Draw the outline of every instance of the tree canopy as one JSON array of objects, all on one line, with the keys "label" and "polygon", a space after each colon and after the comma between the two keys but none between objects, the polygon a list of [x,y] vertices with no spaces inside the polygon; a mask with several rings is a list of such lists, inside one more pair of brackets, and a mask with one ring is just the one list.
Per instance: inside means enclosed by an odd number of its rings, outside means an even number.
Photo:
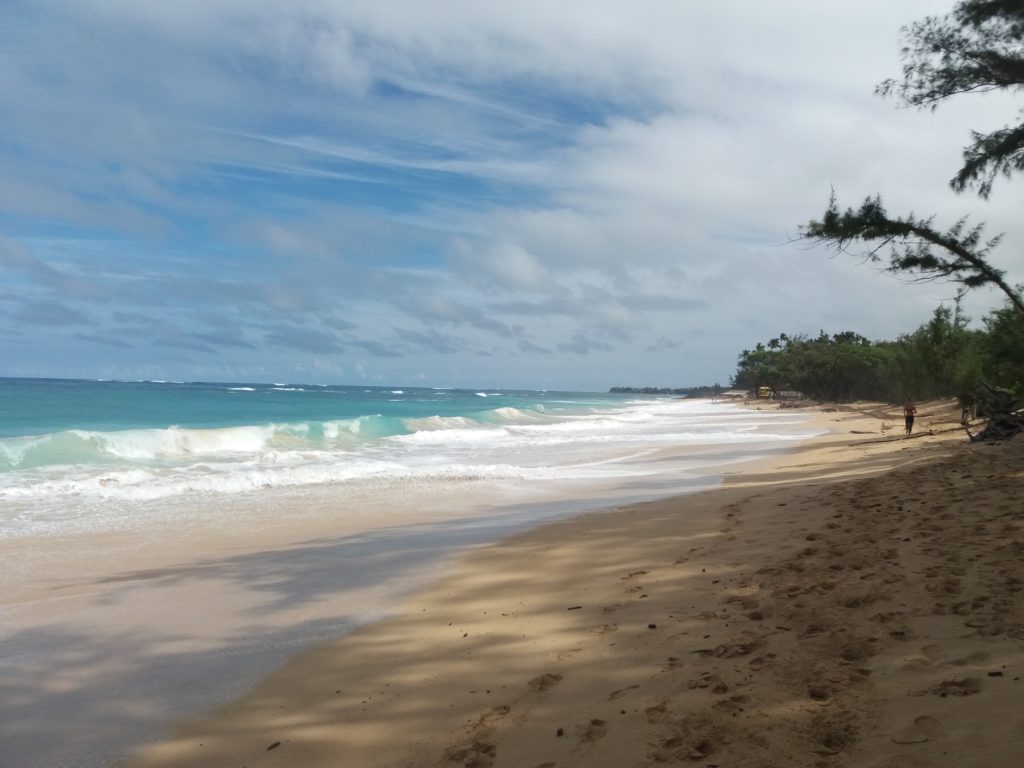
[{"label": "tree canopy", "polygon": [[960,311],[958,302],[952,307],[939,305],[930,319],[916,330],[890,341],[872,341],[851,330],[830,335],[822,331],[815,337],[783,334],[740,353],[733,385],[754,391],[767,386],[775,392],[795,390],[812,399],[838,401],[860,399],[899,401],[909,394],[920,398],[956,396],[967,402],[976,400],[983,394],[986,382],[1000,388],[1012,388],[1024,373],[1020,350],[1024,340],[1024,315],[1007,306],[984,317],[984,330],[969,330],[968,319]]},{"label": "tree canopy", "polygon": [[[876,88],[882,95],[895,95],[907,106],[935,109],[941,102],[955,95],[1000,90],[1018,90],[1024,88],[1024,4],[1018,0],[961,0],[951,13],[940,17],[929,17],[904,28],[903,79],[887,79]],[[958,193],[973,187],[984,199],[990,195],[994,180],[1000,175],[1010,177],[1013,172],[1024,170],[1024,114],[1022,110],[1022,119],[1016,123],[986,133],[972,131],[970,144],[964,149],[964,165],[951,180],[951,185]]]},{"label": "tree canopy", "polygon": [[[929,324],[895,342],[852,347],[835,339],[820,339],[811,352],[816,364],[809,369],[795,364],[807,358],[806,350],[781,358],[763,360],[741,356],[737,379],[761,377],[782,370],[791,382],[805,381],[805,391],[853,396],[854,390],[893,394],[894,386],[916,393],[971,395],[982,389],[989,393],[990,435],[1002,438],[1024,430],[1024,416],[1013,412],[1018,407],[1017,394],[1024,380],[1024,355],[1021,344],[1024,315],[1024,288],[1011,286],[988,258],[1001,236],[983,240],[983,225],[970,226],[964,217],[944,231],[934,226],[934,217],[889,216],[879,195],[865,199],[859,208],[839,209],[834,191],[824,215],[801,228],[802,237],[845,251],[855,242],[866,244],[865,261],[880,262],[879,251],[889,248],[887,270],[920,280],[949,279],[969,289],[993,284],[1008,298],[1005,308],[985,318],[986,331],[967,331],[964,319],[940,307]],[[1024,0],[959,0],[950,14],[929,17],[904,28],[903,78],[883,81],[876,90],[883,95],[896,95],[906,106],[935,109],[941,102],[956,95],[1001,90],[1014,92],[1024,89]],[[983,199],[990,196],[995,178],[1024,170],[1024,121],[985,133],[972,131],[970,144],[963,150],[964,164],[949,183],[957,193],[974,188]],[[822,370],[830,371],[829,384],[815,380]]]},{"label": "tree canopy", "polygon": [[[908,106],[935,108],[942,101],[958,94],[996,90],[1016,91],[1024,88],[1024,3],[1020,0],[960,0],[949,15],[927,18],[904,29],[903,78],[883,81],[876,90],[885,95],[895,94]],[[1024,313],[1023,292],[1007,283],[1003,272],[988,263],[989,252],[1000,242],[998,236],[983,242],[981,224],[969,228],[965,217],[943,232],[933,227],[934,218],[892,217],[886,212],[880,196],[866,198],[858,209],[839,210],[834,191],[824,215],[801,228],[801,237],[845,250],[856,241],[867,245],[866,260],[879,262],[879,250],[891,245],[888,271],[913,275],[917,279],[950,279],[970,288],[993,284],[1007,296],[1015,311]],[[1024,169],[1024,120],[1015,125],[987,133],[972,132],[973,141],[964,151],[965,164],[950,183],[958,192],[974,185],[981,196],[988,198],[995,177]]]},{"label": "tree canopy", "polygon": [[896,273],[909,273],[923,280],[950,279],[970,288],[991,284],[999,288],[1019,311],[1024,312],[1024,302],[1018,292],[1005,281],[1004,272],[990,265],[986,258],[990,250],[998,244],[1000,235],[982,242],[983,225],[967,228],[967,219],[962,219],[944,233],[933,228],[933,219],[918,219],[912,214],[905,217],[892,217],[888,215],[879,196],[866,199],[858,209],[839,210],[834,193],[828,208],[820,221],[812,220],[802,229],[804,237],[826,243],[842,251],[856,240],[876,245],[864,255],[869,261],[878,262],[881,248],[891,246],[887,270]]}]

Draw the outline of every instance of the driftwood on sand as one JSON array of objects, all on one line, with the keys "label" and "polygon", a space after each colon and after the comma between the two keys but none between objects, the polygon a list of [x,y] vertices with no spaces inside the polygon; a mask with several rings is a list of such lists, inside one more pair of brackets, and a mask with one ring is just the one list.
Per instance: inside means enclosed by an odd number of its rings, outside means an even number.
[{"label": "driftwood on sand", "polygon": [[980,432],[972,434],[966,423],[963,427],[972,442],[978,442],[1009,439],[1024,431],[1024,414],[1018,413],[998,413],[991,415],[984,429]]},{"label": "driftwood on sand", "polygon": [[972,434],[964,422],[963,427],[972,442],[979,442],[1010,439],[1024,430],[1024,411],[1020,410],[1020,402],[1014,393],[1008,390],[983,384],[987,391],[985,409],[988,419],[986,426],[982,431],[976,434]]}]

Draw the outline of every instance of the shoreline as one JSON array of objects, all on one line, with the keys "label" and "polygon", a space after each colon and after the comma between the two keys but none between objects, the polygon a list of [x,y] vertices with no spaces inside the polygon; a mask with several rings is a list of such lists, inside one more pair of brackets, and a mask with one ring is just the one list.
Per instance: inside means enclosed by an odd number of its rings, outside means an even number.
[{"label": "shoreline", "polygon": [[[347,493],[339,511],[337,488],[314,489],[286,507],[288,493],[266,488],[251,497],[192,514],[184,508],[173,525],[152,526],[153,515],[146,514],[135,529],[0,541],[0,554],[9,564],[2,608],[4,648],[0,684],[0,764],[49,768],[67,764],[100,768],[139,745],[166,737],[179,718],[228,704],[293,655],[346,634],[354,628],[395,613],[408,596],[439,577],[458,553],[575,514],[698,486],[712,486],[748,448],[727,442],[701,449],[653,442],[645,451],[622,457],[618,479],[600,486],[588,480],[566,480],[550,487],[493,483],[406,484],[381,501],[370,487]],[[786,442],[751,448],[760,453],[781,451]]]},{"label": "shoreline", "polygon": [[[232,705],[181,723],[174,738],[138,751],[127,766],[218,765],[501,766],[653,765],[672,762],[763,764],[767,752],[784,765],[890,765],[880,758],[918,759],[908,749],[940,766],[954,732],[948,713],[932,713],[934,699],[1010,706],[1019,694],[1024,626],[1014,595],[1014,552],[969,526],[999,524],[1012,542],[1020,539],[1020,496],[1006,506],[999,497],[1020,492],[1020,477],[998,462],[1016,462],[1021,445],[975,446],[946,432],[918,440],[866,438],[863,433],[883,434],[877,415],[837,411],[819,415],[838,429],[732,475],[716,490],[624,506],[554,522],[460,556],[450,572],[406,603],[399,615],[361,627],[343,638],[300,653]],[[981,538],[1003,558],[1003,581],[940,561],[928,544],[929,506],[943,506],[943,521],[960,520],[956,505],[971,502],[952,467],[986,463],[998,492],[983,512],[992,522],[962,523],[940,554],[948,560],[965,537]],[[985,582],[990,596],[926,604],[936,589],[963,592],[971,579]],[[985,739],[979,752],[990,765],[1005,764],[1012,739]],[[907,721],[901,684],[940,677],[913,697],[917,714]],[[876,713],[889,706],[902,726],[887,733]],[[918,478],[936,487],[950,483],[936,499],[921,499]],[[925,575],[923,597],[906,563]],[[975,717],[991,731],[1010,727]],[[928,415],[922,407],[921,429],[929,428]],[[972,764],[961,755],[948,765]]]}]

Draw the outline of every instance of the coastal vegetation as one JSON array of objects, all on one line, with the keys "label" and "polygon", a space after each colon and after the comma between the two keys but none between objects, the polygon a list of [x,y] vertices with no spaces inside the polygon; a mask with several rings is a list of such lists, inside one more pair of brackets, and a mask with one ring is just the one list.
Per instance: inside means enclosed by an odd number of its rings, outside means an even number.
[{"label": "coastal vegetation", "polygon": [[[881,95],[895,95],[905,107],[935,109],[944,101],[960,94],[1024,90],[1024,3],[998,0],[962,0],[944,17],[929,17],[904,29],[906,43],[902,51],[904,63],[902,80],[888,79],[875,88]],[[820,220],[812,220],[802,228],[802,237],[844,251],[859,241],[867,249],[858,255],[873,263],[881,262],[880,251],[889,248],[888,271],[920,280],[949,279],[971,288],[994,284],[1018,312],[1024,313],[1022,290],[1007,283],[1003,272],[989,262],[990,252],[999,245],[1001,235],[982,240],[983,224],[969,226],[965,216],[943,231],[934,226],[934,217],[892,216],[885,209],[880,195],[869,197],[858,207],[840,211],[834,190],[827,209]],[[1024,169],[1024,116],[1015,125],[987,132],[972,131],[970,144],[962,150],[964,163],[949,182],[957,193],[972,189],[987,200],[998,175],[1008,178]]]},{"label": "coastal vegetation", "polygon": [[[1008,283],[1004,271],[991,264],[990,254],[1000,244],[1001,235],[983,239],[983,224],[969,225],[965,216],[944,229],[935,226],[934,217],[894,216],[887,213],[880,195],[869,197],[858,207],[840,210],[834,189],[825,213],[801,228],[802,238],[846,252],[857,243],[865,249],[856,254],[870,263],[882,262],[881,252],[888,251],[886,270],[913,280],[952,280],[967,289],[993,285],[1005,295],[1005,305],[983,319],[984,329],[970,330],[960,312],[939,306],[931,320],[913,333],[891,342],[872,342],[853,332],[812,338],[776,339],[740,354],[737,386],[795,386],[811,396],[838,399],[866,397],[896,400],[911,392],[919,397],[957,395],[968,406],[979,400],[990,416],[990,426],[1005,422],[1010,432],[1024,430],[1024,419],[1019,412],[1024,385],[1024,288]],[[960,0],[946,16],[930,17],[904,28],[903,78],[886,80],[876,87],[877,94],[897,97],[902,106],[932,110],[956,95],[997,91],[1017,92],[1024,89],[1024,3],[999,0]],[[1024,112],[1015,124],[986,132],[972,131],[970,144],[963,149],[963,164],[948,183],[956,193],[971,190],[988,200],[996,179],[1024,171]]]},{"label": "coastal vegetation", "polygon": [[812,399],[843,401],[863,398],[896,402],[910,395],[916,398],[957,396],[965,405],[984,400],[990,389],[1018,393],[1024,374],[1024,315],[1009,305],[983,318],[984,328],[968,328],[969,319],[955,307],[937,306],[931,318],[917,329],[894,340],[873,341],[852,330],[830,335],[822,331],[816,337],[781,334],[740,353],[733,386],[753,390],[768,386],[773,392],[795,390]]},{"label": "coastal vegetation", "polygon": [[[754,392],[797,392],[811,399],[837,401],[864,399],[898,402],[906,398],[958,397],[965,407],[987,415],[991,423],[1005,420],[1011,432],[1024,430],[1024,418],[1020,412],[1024,390],[1024,288],[1012,285],[990,258],[1003,236],[984,237],[982,224],[970,224],[965,216],[943,228],[931,217],[889,214],[879,194],[866,198],[860,206],[840,209],[834,189],[825,214],[801,227],[801,238],[844,252],[861,247],[856,255],[910,281],[949,280],[961,286],[953,306],[939,305],[925,324],[892,340],[871,340],[853,330],[814,336],[782,333],[740,353],[732,386]],[[876,87],[877,94],[896,97],[903,107],[933,109],[956,95],[994,91],[1016,92],[1024,89],[1024,3],[998,0],[960,0],[946,16],[928,17],[904,29],[903,78],[886,80]],[[996,179],[1024,171],[1024,111],[1016,124],[986,132],[972,131],[969,145],[963,149],[963,164],[948,183],[956,193],[971,191],[988,200]],[[965,291],[986,286],[1000,290],[1004,304],[984,317],[975,328],[959,308]],[[708,389],[644,390],[614,388],[619,391],[689,394]]]}]

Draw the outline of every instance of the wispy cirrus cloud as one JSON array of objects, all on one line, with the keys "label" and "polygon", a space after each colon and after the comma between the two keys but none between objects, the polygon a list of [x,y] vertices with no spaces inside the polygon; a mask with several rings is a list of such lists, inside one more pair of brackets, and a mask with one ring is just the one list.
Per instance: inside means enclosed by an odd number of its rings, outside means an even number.
[{"label": "wispy cirrus cloud", "polygon": [[[995,261],[1019,281],[1021,185],[1006,185],[987,203],[952,195],[946,186],[971,127],[1001,125],[1018,106],[999,95],[945,105],[934,114],[899,111],[872,93],[875,82],[899,72],[898,27],[937,10],[926,0],[838,7],[817,2],[689,4],[652,0],[626,7],[619,2],[483,4],[466,0],[281,4],[267,0],[184,1],[160,4],[97,0],[61,5],[12,0],[0,8],[0,99],[6,108],[0,130],[0,260],[4,372],[75,376],[165,372],[165,378],[200,379],[265,372],[269,378],[294,381],[345,373],[397,383],[604,388],[628,371],[637,384],[725,380],[739,350],[768,334],[854,327],[867,336],[888,337],[910,330],[952,292],[941,284],[906,289],[858,265],[790,243],[798,225],[822,211],[833,186],[851,203],[879,190],[894,210],[933,211],[952,220],[971,212],[1009,234]],[[979,292],[967,310],[978,316],[999,299]]]}]

